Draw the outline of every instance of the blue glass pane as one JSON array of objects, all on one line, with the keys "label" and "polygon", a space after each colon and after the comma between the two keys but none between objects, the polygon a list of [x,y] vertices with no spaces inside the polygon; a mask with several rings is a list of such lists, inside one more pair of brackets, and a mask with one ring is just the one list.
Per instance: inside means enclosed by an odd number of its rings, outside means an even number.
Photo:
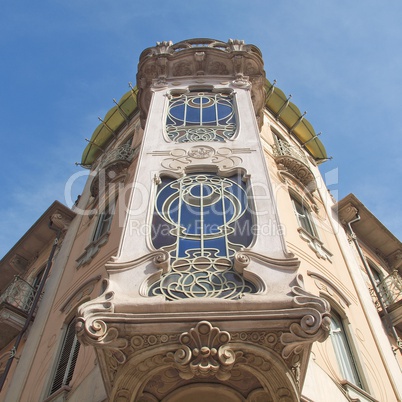
[{"label": "blue glass pane", "polygon": [[227,119],[232,113],[232,111],[233,111],[231,106],[227,105],[218,104],[218,119],[221,120]]},{"label": "blue glass pane", "polygon": [[240,175],[224,178],[209,174],[191,174],[178,179],[163,178],[156,198],[153,225],[152,240],[155,247],[165,249],[171,255],[171,270],[149,289],[149,295],[163,294],[169,301],[185,297],[213,297],[238,298],[242,293],[255,291],[255,287],[234,271],[232,258],[235,252],[242,247],[246,247],[252,242],[251,221],[251,213],[248,209],[246,186]]},{"label": "blue glass pane", "polygon": [[216,115],[215,105],[209,107],[203,108],[202,113],[202,123],[205,124],[211,123],[216,125],[217,124]]},{"label": "blue glass pane", "polygon": [[227,256],[226,247],[226,241],[224,237],[219,237],[221,238],[214,238],[210,240],[209,239],[204,241],[204,247],[208,249],[212,249],[217,250],[217,253],[214,255],[218,257],[225,257]]},{"label": "blue glass pane", "polygon": [[200,109],[188,106],[187,108],[186,123],[193,123],[199,125],[200,123]]},{"label": "blue glass pane", "polygon": [[179,121],[184,121],[184,115],[185,107],[184,103],[180,103],[182,104],[177,104],[170,108],[169,114],[176,120]]},{"label": "blue glass pane", "polygon": [[228,96],[223,94],[199,93],[198,95],[190,94],[184,94],[177,97],[173,97],[170,101],[168,114],[166,122],[167,133],[170,139],[179,143],[201,141],[213,141],[224,142],[229,139],[234,135],[236,127],[235,115],[233,110],[232,99]]}]

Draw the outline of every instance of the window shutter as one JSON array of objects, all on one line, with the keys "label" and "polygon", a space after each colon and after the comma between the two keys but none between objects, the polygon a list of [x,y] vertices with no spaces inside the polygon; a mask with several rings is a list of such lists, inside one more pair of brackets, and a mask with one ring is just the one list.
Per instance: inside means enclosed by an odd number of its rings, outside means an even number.
[{"label": "window shutter", "polygon": [[64,385],[68,385],[72,378],[76,362],[78,355],[80,344],[77,339],[75,333],[75,317],[69,324],[67,328],[63,344],[54,378],[51,389],[50,394],[54,393]]}]

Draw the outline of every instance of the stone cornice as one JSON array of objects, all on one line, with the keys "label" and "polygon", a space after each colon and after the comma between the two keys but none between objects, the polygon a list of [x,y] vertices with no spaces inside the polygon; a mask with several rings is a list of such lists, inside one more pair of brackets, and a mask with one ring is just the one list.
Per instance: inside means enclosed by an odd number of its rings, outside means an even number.
[{"label": "stone cornice", "polygon": [[251,88],[251,96],[259,126],[262,126],[262,114],[265,98],[265,73],[261,53],[255,45],[247,45],[241,40],[230,40],[226,43],[210,39],[193,39],[175,44],[171,42],[158,42],[156,46],[144,50],[140,57],[137,76],[138,98],[142,127],[144,127],[148,113],[153,87],[158,88],[167,87],[169,81],[185,78],[203,77],[224,79],[232,81],[234,86],[247,88]]}]

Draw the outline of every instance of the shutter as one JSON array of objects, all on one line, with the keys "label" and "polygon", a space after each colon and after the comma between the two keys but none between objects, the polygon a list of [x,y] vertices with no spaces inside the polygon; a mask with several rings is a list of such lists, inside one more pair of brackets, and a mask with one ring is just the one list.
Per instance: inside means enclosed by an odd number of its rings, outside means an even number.
[{"label": "shutter", "polygon": [[68,385],[72,378],[75,365],[78,355],[80,345],[76,337],[75,332],[75,317],[69,324],[66,331],[61,352],[60,351],[59,359],[51,389],[49,394],[52,394],[63,386]]}]

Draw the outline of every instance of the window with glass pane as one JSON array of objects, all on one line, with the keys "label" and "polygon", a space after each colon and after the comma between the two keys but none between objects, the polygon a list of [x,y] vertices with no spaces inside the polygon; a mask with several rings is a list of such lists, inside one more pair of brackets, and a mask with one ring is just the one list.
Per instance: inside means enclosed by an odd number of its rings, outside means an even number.
[{"label": "window with glass pane", "polygon": [[342,321],[340,316],[333,311],[331,313],[331,321],[330,336],[340,370],[345,379],[351,383],[363,389],[362,384],[355,362],[348,340]]},{"label": "window with glass pane", "polygon": [[169,138],[176,143],[203,141],[211,141],[224,142],[234,136],[236,128],[236,123],[233,105],[233,98],[231,94],[203,92],[175,95],[171,95],[166,123],[166,131]]},{"label": "window with glass pane", "polygon": [[112,205],[108,205],[105,209],[99,216],[97,222],[96,228],[94,233],[93,240],[94,241],[98,240],[102,236],[109,231],[114,214],[114,202]]},{"label": "window with glass pane", "polygon": [[299,224],[303,229],[313,237],[317,237],[317,233],[308,208],[303,204],[293,197],[291,197],[294,210],[296,216]]},{"label": "window with glass pane", "polygon": [[59,357],[58,363],[52,384],[50,391],[50,395],[58,390],[63,386],[69,385],[72,378],[75,366],[79,351],[80,345],[77,338],[75,334],[75,318],[73,318],[68,325],[65,334],[61,351]]},{"label": "window with glass pane", "polygon": [[157,193],[153,223],[153,243],[156,248],[165,250],[170,254],[171,270],[150,288],[149,295],[163,295],[169,300],[196,297],[212,297],[236,299],[246,292],[255,292],[255,287],[233,270],[233,256],[240,248],[250,246],[252,239],[252,226],[251,213],[248,204],[246,183],[242,182],[241,175],[236,175],[226,178],[208,174],[190,174],[179,179],[163,178]]}]

